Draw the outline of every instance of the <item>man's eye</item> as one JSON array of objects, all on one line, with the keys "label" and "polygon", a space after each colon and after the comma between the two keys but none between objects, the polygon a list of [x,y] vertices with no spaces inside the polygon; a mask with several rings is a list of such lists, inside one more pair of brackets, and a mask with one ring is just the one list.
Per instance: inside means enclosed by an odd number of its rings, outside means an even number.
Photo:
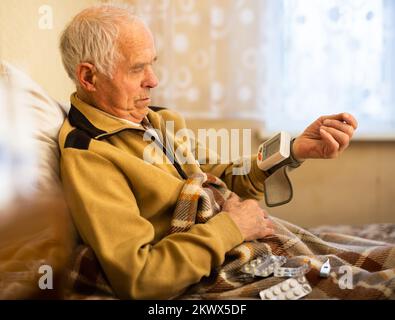
[{"label": "man's eye", "polygon": [[143,71],[144,69],[144,67],[134,67],[136,68],[132,68],[131,71],[133,73],[138,73]]}]

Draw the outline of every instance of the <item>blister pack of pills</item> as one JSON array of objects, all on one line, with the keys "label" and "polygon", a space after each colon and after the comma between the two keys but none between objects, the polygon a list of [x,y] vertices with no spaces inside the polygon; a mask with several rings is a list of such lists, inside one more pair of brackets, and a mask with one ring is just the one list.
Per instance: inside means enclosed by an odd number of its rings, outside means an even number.
[{"label": "blister pack of pills", "polygon": [[311,268],[311,264],[310,261],[306,261],[305,263],[300,266],[295,268],[289,267],[279,267],[275,268],[274,272],[274,276],[277,277],[300,277],[304,275],[309,272]]},{"label": "blister pack of pills", "polygon": [[290,278],[276,285],[264,290],[260,291],[259,294],[262,300],[297,300],[302,298],[309,294],[312,290],[312,289],[307,280],[304,276],[296,278]]},{"label": "blister pack of pills", "polygon": [[277,268],[283,265],[287,261],[286,257],[282,256],[266,255],[255,259],[244,265],[241,269],[242,272],[248,274],[252,276],[266,277],[272,274],[275,270]]}]

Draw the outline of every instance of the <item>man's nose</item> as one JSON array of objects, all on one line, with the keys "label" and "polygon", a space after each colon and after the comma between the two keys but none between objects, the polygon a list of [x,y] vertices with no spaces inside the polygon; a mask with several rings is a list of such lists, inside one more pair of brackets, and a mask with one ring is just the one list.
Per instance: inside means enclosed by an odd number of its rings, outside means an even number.
[{"label": "man's nose", "polygon": [[145,73],[144,81],[143,79],[142,87],[147,88],[155,88],[158,84],[158,79],[152,67],[148,67]]}]

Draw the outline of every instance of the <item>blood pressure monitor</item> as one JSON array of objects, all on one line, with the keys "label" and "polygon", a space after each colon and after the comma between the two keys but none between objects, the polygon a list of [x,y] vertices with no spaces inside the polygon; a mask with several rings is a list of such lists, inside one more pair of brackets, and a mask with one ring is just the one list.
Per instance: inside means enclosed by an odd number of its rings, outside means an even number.
[{"label": "blood pressure monitor", "polygon": [[260,145],[258,150],[257,163],[258,167],[262,170],[267,171],[291,157],[292,159],[291,150],[291,137],[289,133],[282,131]]},{"label": "blood pressure monitor", "polygon": [[292,198],[293,192],[292,185],[287,173],[288,171],[298,167],[303,163],[294,157],[292,150],[295,139],[292,139],[289,133],[282,131],[260,145],[258,149],[257,162],[257,166],[268,174],[263,182],[264,186],[264,192],[266,204],[269,207],[275,207],[289,202]]}]

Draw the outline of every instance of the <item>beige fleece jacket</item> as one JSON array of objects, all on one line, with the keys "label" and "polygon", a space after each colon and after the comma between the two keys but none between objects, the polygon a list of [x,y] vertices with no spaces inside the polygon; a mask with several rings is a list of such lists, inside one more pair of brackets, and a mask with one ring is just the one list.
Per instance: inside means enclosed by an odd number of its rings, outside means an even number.
[{"label": "beige fleece jacket", "polygon": [[[228,251],[243,242],[241,232],[226,212],[221,212],[205,224],[194,225],[188,232],[164,236],[168,230],[178,196],[185,182],[172,163],[149,163],[143,160],[145,148],[153,142],[143,140],[144,129],[103,113],[79,100],[74,93],[71,97],[72,108],[60,131],[59,142],[61,153],[61,178],[73,219],[83,241],[92,247],[117,295],[121,298],[144,299],[161,299],[173,297],[179,294],[190,285],[198,282],[204,276],[208,276],[213,268],[222,264]],[[211,173],[224,180],[228,187],[242,197],[246,198],[263,199],[263,182],[267,175],[256,166],[256,157],[251,157],[251,171],[245,175],[232,175],[232,170],[235,164],[208,164],[199,166],[197,163],[181,164],[183,171],[188,175],[202,171]],[[164,121],[174,121],[176,131],[186,127],[182,117],[175,112],[166,110],[150,110],[147,117],[154,128],[163,128]],[[194,157],[192,150],[186,149],[187,157]],[[175,141],[175,150],[181,144]]]}]

